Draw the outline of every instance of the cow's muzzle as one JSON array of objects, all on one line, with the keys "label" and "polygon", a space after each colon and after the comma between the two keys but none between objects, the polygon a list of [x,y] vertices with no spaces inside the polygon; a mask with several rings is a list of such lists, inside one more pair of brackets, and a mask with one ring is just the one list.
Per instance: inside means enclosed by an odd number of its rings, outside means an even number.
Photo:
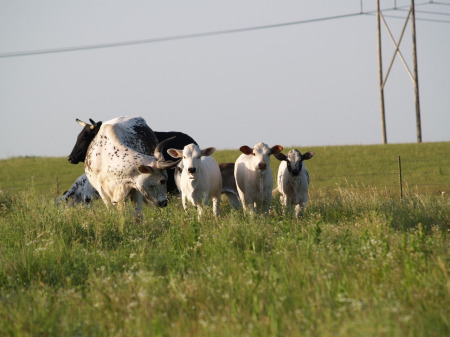
[{"label": "cow's muzzle", "polygon": [[168,203],[167,200],[168,199],[164,199],[166,200],[158,201],[157,206],[160,207],[166,207]]}]

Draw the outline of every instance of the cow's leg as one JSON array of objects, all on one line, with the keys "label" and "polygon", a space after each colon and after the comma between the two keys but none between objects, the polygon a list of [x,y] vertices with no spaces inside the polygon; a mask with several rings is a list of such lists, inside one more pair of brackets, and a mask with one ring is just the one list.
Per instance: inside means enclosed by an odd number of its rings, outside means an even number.
[{"label": "cow's leg", "polygon": [[181,193],[181,197],[183,209],[186,211],[187,211],[187,207],[186,198],[185,194]]},{"label": "cow's leg", "polygon": [[284,195],[283,201],[283,205],[284,211],[286,216],[292,216],[293,210],[293,204],[292,200],[288,196]]},{"label": "cow's leg", "polygon": [[301,202],[295,206],[296,217],[298,218],[299,217],[302,215],[306,207],[307,202],[305,201],[303,202]]},{"label": "cow's leg", "polygon": [[203,209],[203,205],[200,203],[201,204],[197,204],[196,206],[198,213],[198,218],[200,221],[200,219],[203,215],[204,211]]},{"label": "cow's leg", "polygon": [[263,195],[263,197],[261,205],[261,209],[262,213],[268,213],[269,210],[271,205],[272,195],[271,190],[270,188],[270,192]]},{"label": "cow's leg", "polygon": [[250,213],[250,214],[254,214],[255,212],[255,204],[253,200],[253,199],[246,197],[245,196],[243,204],[244,210]]},{"label": "cow's leg", "polygon": [[101,186],[99,190],[98,189],[99,194],[107,208],[114,204],[110,198],[107,193],[106,194],[104,190]]},{"label": "cow's leg", "polygon": [[130,187],[129,189],[126,185],[120,184],[121,185],[117,185],[114,189],[113,196],[111,200],[112,204],[117,206],[120,208],[122,208],[124,204],[126,198],[130,192]]},{"label": "cow's leg", "polygon": [[132,190],[132,197],[135,204],[136,205],[133,217],[136,222],[141,222],[143,219],[143,204],[144,198],[142,194],[138,191],[136,190]]},{"label": "cow's leg", "polygon": [[213,202],[213,213],[215,217],[219,216],[220,212],[220,195],[212,198]]}]

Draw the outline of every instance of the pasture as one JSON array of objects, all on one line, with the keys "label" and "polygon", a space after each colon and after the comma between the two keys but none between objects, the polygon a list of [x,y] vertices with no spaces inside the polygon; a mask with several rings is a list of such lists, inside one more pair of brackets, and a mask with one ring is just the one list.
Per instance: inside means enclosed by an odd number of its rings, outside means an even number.
[{"label": "pasture", "polygon": [[[306,163],[311,178],[310,201],[304,215],[299,220],[284,216],[279,201],[274,199],[269,216],[246,216],[234,210],[223,200],[221,217],[215,219],[210,208],[200,222],[194,209],[184,212],[178,197],[171,197],[167,208],[145,207],[143,223],[132,222],[132,205],[126,205],[123,213],[105,207],[100,199],[90,207],[55,207],[54,201],[83,171],[83,165],[71,165],[63,158],[14,158],[0,161],[0,336],[331,336],[445,336],[450,334],[450,244],[449,236],[450,224],[450,142],[375,146],[341,146],[300,148],[315,151],[315,157]],[[213,154],[218,162],[235,162],[239,151],[223,150]],[[402,157],[403,199],[399,197],[398,155]],[[279,163],[272,157],[274,177]]]}]

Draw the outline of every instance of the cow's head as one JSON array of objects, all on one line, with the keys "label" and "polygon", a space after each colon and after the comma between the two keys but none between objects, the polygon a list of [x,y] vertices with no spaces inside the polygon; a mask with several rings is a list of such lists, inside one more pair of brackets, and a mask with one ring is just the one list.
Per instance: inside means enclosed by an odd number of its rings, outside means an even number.
[{"label": "cow's head", "polygon": [[289,151],[287,156],[280,152],[280,153],[275,154],[275,156],[278,160],[282,161],[286,161],[287,165],[287,168],[290,174],[295,177],[299,176],[301,172],[303,165],[303,161],[311,159],[314,155],[314,152],[309,151],[304,154],[301,154],[298,150],[294,149],[293,149]]},{"label": "cow's head", "polygon": [[279,145],[276,145],[271,148],[265,143],[261,142],[257,144],[252,148],[245,145],[240,147],[240,151],[246,155],[252,156],[251,161],[254,169],[260,172],[264,172],[270,165],[270,155],[275,155],[283,150],[283,147]]},{"label": "cow's head", "polygon": [[78,119],[75,120],[84,127],[79,134],[75,145],[71,153],[68,157],[68,161],[73,164],[77,164],[80,162],[84,162],[86,156],[87,150],[91,142],[97,134],[103,122],[100,121],[96,123],[91,119],[88,120],[93,124],[86,123]]},{"label": "cow's head", "polygon": [[165,161],[162,155],[162,151],[167,142],[174,138],[174,137],[165,140],[158,144],[155,150],[154,157],[151,162],[145,165],[140,165],[137,167],[138,175],[135,182],[137,190],[146,198],[152,201],[156,206],[161,207],[167,206],[167,176],[166,169],[174,168],[180,161]]},{"label": "cow's head", "polygon": [[215,151],[215,147],[211,147],[204,149],[200,149],[198,145],[194,144],[190,144],[185,146],[183,150],[179,150],[171,148],[167,150],[169,155],[175,158],[182,158],[182,167],[186,170],[187,176],[191,179],[195,179],[197,175],[201,161],[201,156],[208,156],[212,155]]}]

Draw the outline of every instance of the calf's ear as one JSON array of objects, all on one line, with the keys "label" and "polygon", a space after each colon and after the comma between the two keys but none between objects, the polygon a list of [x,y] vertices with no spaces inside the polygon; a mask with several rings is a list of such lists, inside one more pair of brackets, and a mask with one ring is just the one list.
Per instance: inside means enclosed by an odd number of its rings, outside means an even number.
[{"label": "calf's ear", "polygon": [[271,154],[276,155],[274,154],[280,153],[283,149],[283,147],[279,145],[276,145],[272,147],[271,150]]},{"label": "calf's ear", "polygon": [[302,155],[302,160],[308,160],[312,158],[315,154],[314,152],[309,151],[303,154]]},{"label": "calf's ear", "polygon": [[171,148],[167,150],[167,153],[174,158],[181,158],[183,154],[183,151],[172,148]]},{"label": "calf's ear", "polygon": [[275,153],[274,156],[277,159],[281,161],[285,160],[284,161],[288,160],[287,159],[287,156],[280,152],[279,153]]},{"label": "calf's ear", "polygon": [[214,153],[216,149],[214,147],[211,147],[201,150],[201,155],[204,156],[210,156]]},{"label": "calf's ear", "polygon": [[244,145],[245,146],[241,146],[239,150],[243,153],[247,155],[251,155],[253,153],[253,149],[248,146]]}]

